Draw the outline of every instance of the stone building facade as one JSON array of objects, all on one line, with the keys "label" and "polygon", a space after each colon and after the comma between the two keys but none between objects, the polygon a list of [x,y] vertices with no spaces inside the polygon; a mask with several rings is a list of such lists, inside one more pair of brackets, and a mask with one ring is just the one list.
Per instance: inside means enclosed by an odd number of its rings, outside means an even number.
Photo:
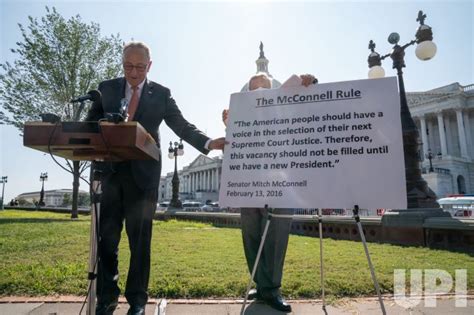
[{"label": "stone building facade", "polygon": [[[424,92],[415,92],[407,93],[407,97],[410,111],[418,127],[422,144],[422,149],[420,153],[423,169],[423,176],[432,190],[436,193],[438,198],[444,197],[449,194],[474,194],[474,84],[463,86],[458,83],[451,84]],[[430,168],[430,152],[432,168]]]},{"label": "stone building facade", "polygon": [[[72,199],[72,189],[56,189],[54,190],[44,190],[44,199],[45,207],[59,207],[63,206],[66,194],[71,201]],[[40,197],[41,191],[36,191],[32,192],[23,193],[19,195],[14,199],[18,200],[22,200],[28,204],[33,205],[40,201]],[[80,189],[79,194],[84,195],[88,195],[88,192],[81,190]]]},{"label": "stone building facade", "polygon": [[[207,201],[217,201],[219,196],[220,180],[220,176],[222,172],[222,156],[211,158],[204,155],[200,155],[190,164],[177,172],[180,181],[179,188],[179,196],[181,201],[190,200],[196,200],[204,203]],[[172,180],[174,172],[169,172],[160,184],[160,190],[163,185],[164,187],[164,193],[160,192],[160,196],[161,200],[170,200],[172,196]]]}]

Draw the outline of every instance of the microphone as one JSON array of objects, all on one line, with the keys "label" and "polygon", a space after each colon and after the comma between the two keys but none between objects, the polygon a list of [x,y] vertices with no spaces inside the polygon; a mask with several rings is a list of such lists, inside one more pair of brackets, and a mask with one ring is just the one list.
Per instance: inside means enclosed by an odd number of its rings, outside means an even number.
[{"label": "microphone", "polygon": [[127,121],[128,119],[128,112],[129,102],[126,98],[122,98],[124,99],[121,99],[120,104],[119,114],[122,116],[124,121]]},{"label": "microphone", "polygon": [[55,123],[56,123],[60,122],[61,118],[57,115],[52,113],[42,113],[38,115],[42,118],[42,122]]},{"label": "microphone", "polygon": [[82,102],[87,101],[85,100],[90,100],[94,102],[100,102],[101,100],[101,95],[100,91],[96,90],[92,90],[87,93],[88,94],[83,95],[71,100],[71,103]]},{"label": "microphone", "polygon": [[128,110],[129,102],[126,98],[122,98],[120,102],[120,106],[118,110],[118,112],[106,113],[105,112],[105,117],[108,122],[118,123],[121,122],[128,121]]}]

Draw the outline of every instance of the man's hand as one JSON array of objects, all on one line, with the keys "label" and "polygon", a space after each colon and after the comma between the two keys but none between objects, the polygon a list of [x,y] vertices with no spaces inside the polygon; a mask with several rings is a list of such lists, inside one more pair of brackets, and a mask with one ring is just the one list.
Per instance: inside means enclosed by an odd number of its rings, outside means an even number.
[{"label": "man's hand", "polygon": [[229,111],[228,109],[224,109],[222,113],[222,120],[225,126],[227,127],[227,126]]},{"label": "man's hand", "polygon": [[228,144],[228,143],[223,136],[222,138],[213,139],[209,144],[209,150],[221,150],[223,151],[226,144]]},{"label": "man's hand", "polygon": [[300,77],[302,80],[302,85],[304,85],[306,87],[310,86],[309,85],[318,83],[318,81],[313,75],[309,74],[303,74],[305,75],[300,75]]}]

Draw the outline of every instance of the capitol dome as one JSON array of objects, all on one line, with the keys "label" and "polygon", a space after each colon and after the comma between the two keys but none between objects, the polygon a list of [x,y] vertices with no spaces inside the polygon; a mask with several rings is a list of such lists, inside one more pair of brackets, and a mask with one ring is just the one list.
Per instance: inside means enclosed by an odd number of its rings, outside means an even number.
[{"label": "capitol dome", "polygon": [[[263,44],[264,43],[260,42],[260,53],[259,57],[256,61],[257,67],[257,72],[255,73],[265,73],[272,81],[272,88],[278,88],[282,84],[277,80],[270,74],[268,70],[268,66],[269,60],[265,57],[263,49]],[[242,87],[241,92],[245,92],[248,91],[248,86],[249,82],[246,82],[244,86]],[[251,75],[249,78],[250,79]]]}]

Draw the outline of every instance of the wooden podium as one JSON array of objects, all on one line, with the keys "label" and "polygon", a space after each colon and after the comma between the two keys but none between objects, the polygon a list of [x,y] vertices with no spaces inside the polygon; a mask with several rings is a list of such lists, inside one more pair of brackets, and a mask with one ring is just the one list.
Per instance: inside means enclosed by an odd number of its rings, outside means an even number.
[{"label": "wooden podium", "polygon": [[26,122],[24,128],[24,144],[25,146],[71,160],[110,161],[159,159],[160,153],[158,146],[154,140],[138,122],[126,122],[117,124],[106,122],[64,122],[56,124],[40,122]]},{"label": "wooden podium", "polygon": [[[155,141],[138,122],[123,122],[118,124],[106,122],[65,122],[59,123],[29,122],[24,125],[24,145],[28,147],[71,160],[106,161],[139,160],[154,159],[158,161],[160,157],[160,151]],[[91,218],[89,265],[89,288],[87,298],[87,315],[95,315],[96,299],[96,280],[98,264],[97,255],[98,236],[97,229],[99,225],[100,209],[100,203],[96,202],[92,203]],[[96,195],[100,193],[100,183],[95,179],[92,183],[92,190]]]}]

